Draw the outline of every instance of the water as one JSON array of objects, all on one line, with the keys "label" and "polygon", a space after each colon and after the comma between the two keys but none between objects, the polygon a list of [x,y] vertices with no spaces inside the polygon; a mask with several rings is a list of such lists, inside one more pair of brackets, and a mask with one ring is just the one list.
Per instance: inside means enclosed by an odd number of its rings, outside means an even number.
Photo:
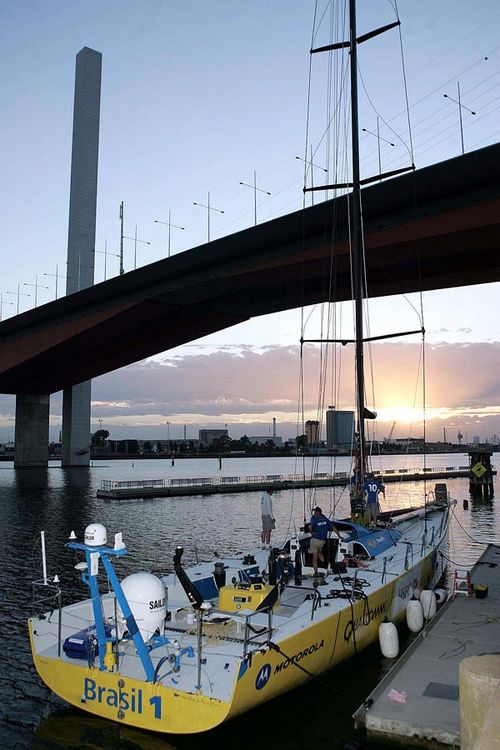
[{"label": "water", "polygon": [[[186,564],[213,558],[213,550],[237,553],[260,541],[260,493],[249,493],[121,501],[99,501],[95,495],[102,479],[137,479],[234,476],[302,473],[303,463],[292,458],[243,458],[224,459],[220,470],[218,459],[177,459],[172,467],[170,460],[96,462],[90,469],[63,470],[55,464],[48,469],[15,471],[10,463],[0,463],[0,507],[3,524],[0,542],[2,657],[0,671],[0,745],[4,748],[161,748],[195,749],[203,741],[246,750],[259,742],[277,739],[288,748],[361,748],[368,744],[353,728],[351,715],[393,663],[381,657],[377,645],[317,680],[214,730],[206,737],[163,737],[97,719],[69,707],[44,687],[32,666],[26,623],[31,611],[31,581],[41,577],[39,530],[45,529],[50,574],[58,573],[69,599],[82,593],[72,554],[62,546],[73,528],[81,539],[84,528],[93,521],[104,522],[110,534],[122,530],[130,552],[119,569],[122,575],[141,569],[163,573],[171,569],[172,552],[178,543],[184,546]],[[470,503],[466,510],[462,503],[468,496],[468,479],[453,479],[446,484],[456,501],[450,532],[449,558],[463,566],[473,564],[488,542],[500,543],[500,520],[493,503]],[[277,528],[272,540],[278,544],[295,525],[300,526],[310,507],[318,504],[330,513],[334,506],[339,516],[347,514],[348,500],[343,488],[276,492],[273,499]],[[422,504],[423,484],[419,483],[387,484],[385,507]],[[349,459],[306,459],[306,473],[349,471]],[[375,468],[412,468],[422,466],[421,456],[385,456]],[[427,466],[465,466],[468,462],[466,454],[430,456]],[[430,494],[435,484],[428,481],[426,489]],[[495,494],[500,495],[498,479]]]}]

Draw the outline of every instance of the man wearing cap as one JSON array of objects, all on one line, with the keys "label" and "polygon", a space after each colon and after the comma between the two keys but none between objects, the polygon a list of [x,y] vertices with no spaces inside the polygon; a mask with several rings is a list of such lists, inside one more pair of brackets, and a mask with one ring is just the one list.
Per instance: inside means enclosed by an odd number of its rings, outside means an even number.
[{"label": "man wearing cap", "polygon": [[328,532],[334,530],[334,525],[331,520],[324,516],[320,507],[315,507],[310,522],[311,533],[310,548],[310,552],[313,558],[313,564],[314,574],[317,574],[318,564],[318,557],[321,562],[325,561],[323,550],[326,540],[328,536]]}]

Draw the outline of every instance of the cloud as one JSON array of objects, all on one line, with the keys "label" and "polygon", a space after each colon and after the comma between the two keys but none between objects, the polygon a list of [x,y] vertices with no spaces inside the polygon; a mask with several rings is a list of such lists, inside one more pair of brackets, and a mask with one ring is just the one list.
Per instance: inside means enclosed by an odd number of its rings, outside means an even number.
[{"label": "cloud", "polygon": [[[304,346],[302,360],[299,347],[270,346],[257,349],[248,346],[224,347],[218,351],[199,350],[186,356],[178,353],[144,361],[95,379],[92,386],[94,427],[99,421],[117,437],[145,435],[164,438],[166,421],[172,425],[171,432],[180,438],[183,425],[188,424],[191,438],[203,427],[229,425],[233,438],[245,434],[267,434],[274,417],[279,424],[278,435],[294,436],[300,428],[302,401],[306,419],[318,418],[322,407],[334,404],[341,409],[352,409],[354,402],[353,347],[340,348],[335,354],[322,352],[318,346]],[[483,437],[500,431],[500,342],[484,343],[427,345],[425,352],[425,390],[427,435],[432,441],[443,437],[443,428],[451,430],[450,439],[455,438],[458,431],[480,432]],[[367,403],[378,411],[378,438],[383,439],[395,421],[394,437],[404,437],[409,433],[422,435],[423,413],[422,375],[424,355],[420,344],[392,342],[371,344],[365,355]],[[0,429],[12,431],[14,416],[14,399],[8,396],[0,396]],[[54,425],[60,424],[61,399],[58,393],[50,399]]]}]

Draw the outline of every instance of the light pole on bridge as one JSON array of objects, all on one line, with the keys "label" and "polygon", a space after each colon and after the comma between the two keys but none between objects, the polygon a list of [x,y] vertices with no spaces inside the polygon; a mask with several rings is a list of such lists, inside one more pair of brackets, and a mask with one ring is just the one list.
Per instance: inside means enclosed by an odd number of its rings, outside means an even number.
[{"label": "light pole on bridge", "polygon": [[16,314],[19,314],[20,298],[20,296],[24,296],[31,297],[32,295],[28,293],[21,293],[20,290],[20,285],[18,282],[17,288],[17,292],[13,291],[8,291],[5,293],[10,294],[16,294],[17,296],[17,303]]},{"label": "light pole on bridge", "polygon": [[177,225],[171,223],[171,211],[169,208],[168,213],[168,221],[166,222],[158,220],[154,220],[154,223],[159,223],[164,225],[168,227],[168,232],[167,253],[167,257],[170,257],[171,253],[171,227],[173,227],[181,230],[185,230],[185,227]]},{"label": "light pole on bridge", "polygon": [[68,277],[64,275],[59,275],[58,272],[58,265],[57,263],[55,269],[56,273],[52,274],[44,272],[43,275],[46,276],[55,277],[56,281],[55,282],[55,299],[58,299],[58,280],[59,278],[63,279],[67,279]]},{"label": "light pole on bridge", "polygon": [[35,274],[35,282],[34,284],[29,282],[24,282],[23,285],[27,285],[35,287],[35,292],[34,305],[35,309],[37,307],[38,291],[39,288],[48,290],[51,287],[40,285],[38,283],[38,274]]},{"label": "light pole on bridge", "polygon": [[208,196],[207,205],[195,202],[193,202],[193,205],[199,206],[207,209],[207,230],[208,242],[210,242],[210,211],[215,211],[220,213],[224,213],[224,210],[219,209],[215,208],[210,205],[210,192],[208,192],[207,195]]},{"label": "light pole on bridge", "polygon": [[3,306],[6,305],[12,305],[15,303],[11,302],[7,302],[3,300],[3,292],[0,292],[0,323],[3,319]]},{"label": "light pole on bridge", "polygon": [[256,226],[257,224],[257,191],[267,194],[266,195],[272,196],[270,192],[257,187],[256,171],[254,169],[253,173],[254,177],[253,185],[248,184],[244,182],[240,181],[239,184],[253,189],[254,193],[254,220]]},{"label": "light pole on bridge", "polygon": [[465,153],[464,144],[463,126],[462,117],[462,109],[467,110],[471,115],[475,115],[476,113],[461,103],[460,85],[458,81],[457,82],[458,101],[445,93],[443,97],[448,99],[452,101],[458,105],[459,118],[460,132],[461,138],[462,156]]}]

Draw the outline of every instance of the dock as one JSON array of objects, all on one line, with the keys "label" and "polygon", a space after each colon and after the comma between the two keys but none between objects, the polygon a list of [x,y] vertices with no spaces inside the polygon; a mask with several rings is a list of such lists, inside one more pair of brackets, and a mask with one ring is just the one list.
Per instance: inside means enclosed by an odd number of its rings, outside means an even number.
[{"label": "dock", "polygon": [[[271,488],[275,491],[282,490],[338,486],[347,486],[349,479],[347,472],[317,473],[305,478],[302,474],[251,476],[242,477],[230,476],[172,479],[122,480],[102,480],[101,485],[96,494],[98,498],[113,499],[134,499],[229,493],[256,492]],[[456,467],[413,469],[396,469],[381,471],[373,471],[374,475],[385,483],[401,481],[414,481],[446,479],[461,477],[469,477],[470,471],[469,466]]]},{"label": "dock", "polygon": [[356,728],[365,728],[369,739],[407,745],[415,744],[432,748],[456,748],[460,745],[459,664],[464,658],[500,652],[500,546],[490,544],[470,571],[470,576],[473,587],[479,584],[488,587],[486,599],[470,595],[466,591],[449,599],[438,611],[435,617],[428,623],[403,655],[353,716]]}]

